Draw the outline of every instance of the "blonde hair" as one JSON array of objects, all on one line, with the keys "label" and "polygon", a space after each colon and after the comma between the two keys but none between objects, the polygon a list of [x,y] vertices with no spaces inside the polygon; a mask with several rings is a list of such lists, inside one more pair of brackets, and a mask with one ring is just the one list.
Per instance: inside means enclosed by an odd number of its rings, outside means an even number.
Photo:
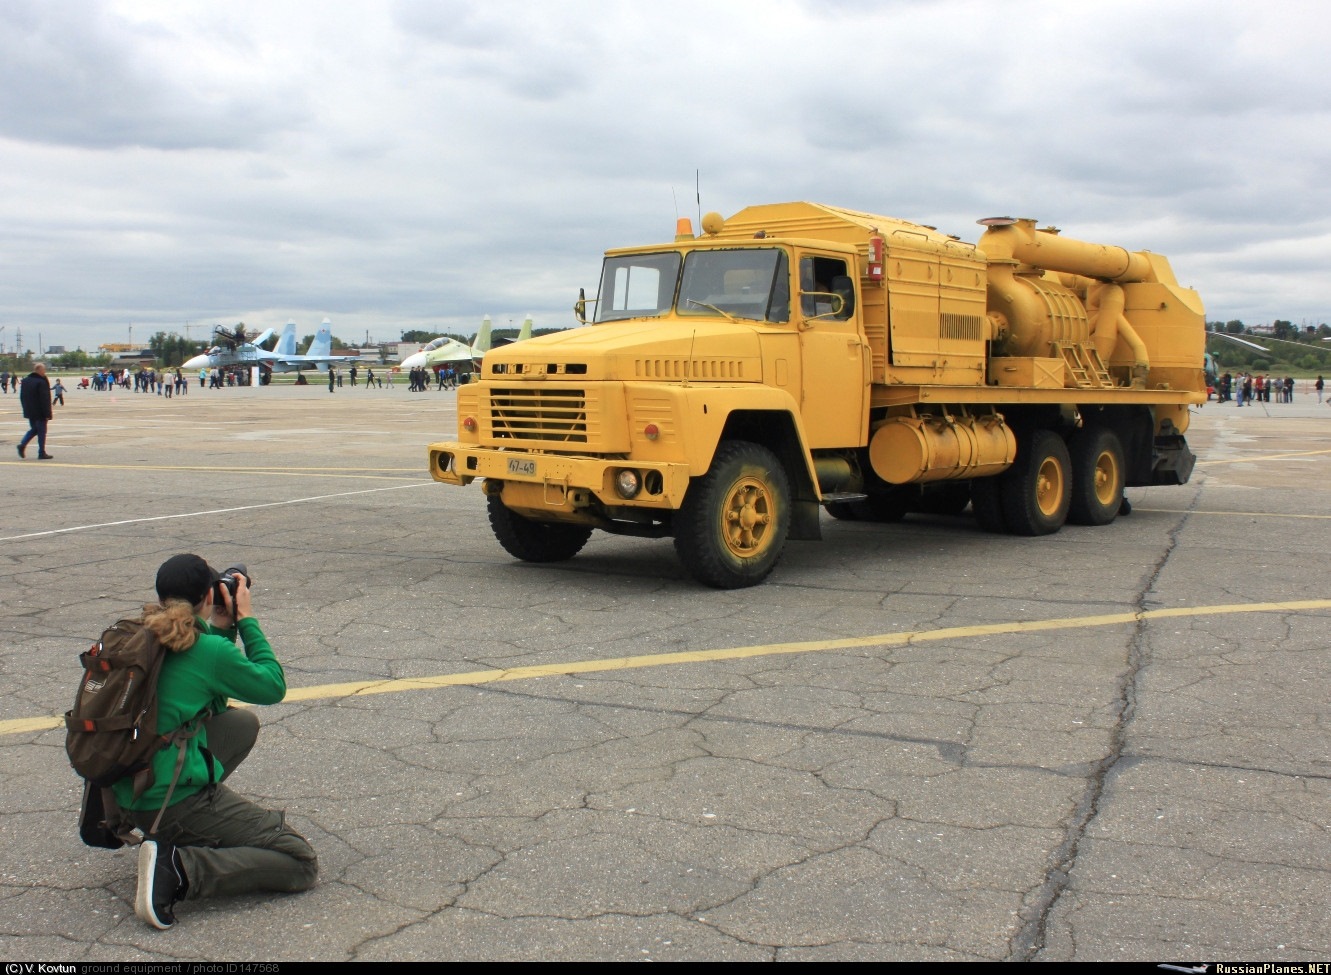
[{"label": "blonde hair", "polygon": [[193,606],[185,599],[170,599],[161,604],[148,604],[144,606],[144,624],[155,633],[160,643],[172,652],[181,652],[193,646],[197,639],[198,633]]}]

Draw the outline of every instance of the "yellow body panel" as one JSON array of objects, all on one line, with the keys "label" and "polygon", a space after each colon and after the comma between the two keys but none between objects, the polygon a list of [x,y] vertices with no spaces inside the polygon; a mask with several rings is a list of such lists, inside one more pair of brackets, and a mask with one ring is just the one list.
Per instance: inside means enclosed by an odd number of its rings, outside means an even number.
[{"label": "yellow body panel", "polygon": [[[1073,240],[1025,221],[995,221],[976,246],[896,218],[810,203],[753,206],[725,220],[708,218],[709,233],[652,246],[608,250],[602,292],[595,301],[597,323],[488,352],[480,381],[458,391],[459,438],[430,446],[432,475],[451,484],[490,479],[507,505],[532,517],[595,522],[635,508],[649,516],[679,509],[693,479],[708,473],[719,445],[726,437],[759,441],[782,455],[796,498],[815,502],[832,481],[845,482],[855,456],[868,457],[872,436],[887,418],[945,416],[958,405],[989,425],[939,430],[924,419],[902,424],[880,437],[876,461],[893,483],[988,476],[1012,463],[1011,434],[1001,431],[1002,411],[1057,406],[1074,419],[1081,408],[1148,407],[1156,432],[1183,432],[1189,405],[1205,402],[1203,306],[1194,291],[1181,287],[1160,255]],[[639,473],[654,489],[626,499],[618,494],[614,477],[625,468]]]}]

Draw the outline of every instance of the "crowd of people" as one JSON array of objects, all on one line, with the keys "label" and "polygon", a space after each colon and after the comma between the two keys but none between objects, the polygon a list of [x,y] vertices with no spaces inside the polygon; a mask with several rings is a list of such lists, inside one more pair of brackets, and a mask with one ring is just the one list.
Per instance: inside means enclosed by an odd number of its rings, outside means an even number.
[{"label": "crowd of people", "polygon": [[458,373],[452,364],[448,363],[433,373],[431,369],[427,367],[412,368],[409,374],[410,382],[409,391],[428,391],[432,378],[436,381],[436,390],[456,389],[458,384]]},{"label": "crowd of people", "polygon": [[[1227,372],[1219,377],[1217,388],[1217,402],[1235,402],[1239,407],[1256,402],[1293,403],[1296,382],[1291,376],[1274,377],[1264,374],[1255,375],[1245,372],[1234,374]],[[1319,404],[1322,397],[1323,381],[1320,375],[1315,384]]]}]

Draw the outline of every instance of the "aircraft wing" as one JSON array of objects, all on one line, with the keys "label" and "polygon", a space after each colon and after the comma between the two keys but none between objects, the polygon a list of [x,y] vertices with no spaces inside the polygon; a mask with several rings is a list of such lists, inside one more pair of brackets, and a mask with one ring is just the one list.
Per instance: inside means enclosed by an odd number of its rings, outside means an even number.
[{"label": "aircraft wing", "polygon": [[296,369],[345,363],[358,362],[360,356],[317,356],[289,355],[274,358],[270,360],[276,365],[286,369]]},{"label": "aircraft wing", "polygon": [[1213,337],[1236,343],[1255,350],[1269,353],[1270,350],[1254,342],[1225,333],[1219,332],[1207,332],[1208,337]]}]

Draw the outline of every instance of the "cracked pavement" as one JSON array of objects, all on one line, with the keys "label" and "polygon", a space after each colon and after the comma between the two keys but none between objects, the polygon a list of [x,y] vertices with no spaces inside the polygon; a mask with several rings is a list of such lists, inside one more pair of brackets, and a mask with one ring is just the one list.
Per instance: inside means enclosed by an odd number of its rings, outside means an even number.
[{"label": "cracked pavement", "polygon": [[[0,517],[0,722],[60,715],[78,680],[77,654],[108,624],[149,598],[156,565],[179,550],[253,570],[256,613],[296,690],[323,689],[261,710],[260,743],[230,782],[242,793],[285,811],[320,853],[321,882],[307,894],[182,903],[175,929],[158,933],[133,916],[134,854],[84,848],[76,835],[78,789],[57,728],[0,733],[0,957],[25,961],[546,959],[551,960],[1324,960],[1331,951],[1331,744],[1327,605],[1237,613],[1235,606],[1325,599],[1331,520],[1331,409],[1308,402],[1243,410],[1212,404],[1196,414],[1189,439],[1200,461],[1189,486],[1128,489],[1135,511],[1107,528],[1070,528],[1040,540],[986,535],[968,518],[912,516],[898,525],[825,522],[823,543],[792,543],[767,585],[731,593],[701,589],[684,575],[669,542],[596,535],[577,559],[548,567],[513,562],[491,537],[480,492],[430,482],[424,447],[455,429],[453,394],[309,386],[191,392],[185,399],[73,391],[51,427],[52,462],[0,460],[9,498]],[[564,663],[945,630],[944,639],[866,641],[865,645],[558,673]],[[407,680],[540,665],[544,676],[411,688]],[[0,403],[0,426],[14,442],[25,427],[11,398]],[[400,680],[373,694],[331,687]],[[1077,622],[1134,612],[1119,623]]]}]

